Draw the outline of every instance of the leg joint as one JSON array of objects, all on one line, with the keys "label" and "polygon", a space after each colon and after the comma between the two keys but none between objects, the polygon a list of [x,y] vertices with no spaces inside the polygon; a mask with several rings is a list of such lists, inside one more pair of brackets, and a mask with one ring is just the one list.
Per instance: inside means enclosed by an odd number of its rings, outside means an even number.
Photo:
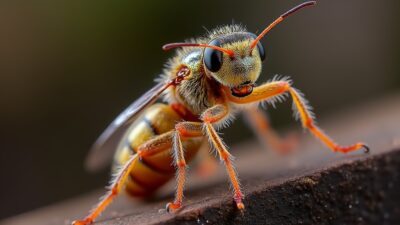
[{"label": "leg joint", "polygon": [[116,196],[119,192],[118,188],[116,187],[112,187],[110,190],[110,195],[112,196]]},{"label": "leg joint", "polygon": [[179,168],[185,168],[187,164],[186,164],[185,160],[178,160],[177,163],[176,163]]},{"label": "leg joint", "polygon": [[313,120],[310,118],[306,118],[304,122],[304,126],[308,128],[313,128],[314,127]]},{"label": "leg joint", "polygon": [[182,123],[177,123],[175,126],[175,130],[177,131],[180,136],[187,136],[188,134],[186,127],[184,122],[180,122]]},{"label": "leg joint", "polygon": [[145,155],[143,150],[137,150],[137,154],[139,158],[143,158],[144,154]]},{"label": "leg joint", "polygon": [[204,112],[201,116],[201,120],[208,123],[215,123],[221,120],[228,114],[228,110],[226,106],[222,105],[217,105],[215,106],[210,108]]},{"label": "leg joint", "polygon": [[230,159],[230,154],[225,151],[221,151],[221,157],[223,161],[228,162]]},{"label": "leg joint", "polygon": [[175,125],[175,129],[178,134],[182,137],[198,137],[203,135],[202,130],[202,124],[198,122],[180,122]]}]

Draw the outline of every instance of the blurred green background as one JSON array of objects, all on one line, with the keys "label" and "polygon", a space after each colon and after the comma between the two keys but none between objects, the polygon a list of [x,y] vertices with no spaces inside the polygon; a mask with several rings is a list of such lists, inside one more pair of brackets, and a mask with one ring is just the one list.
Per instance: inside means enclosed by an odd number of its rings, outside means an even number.
[{"label": "blurred green background", "polygon": [[[83,161],[91,144],[114,117],[143,92],[150,88],[156,75],[160,73],[163,64],[173,53],[160,50],[163,44],[201,35],[216,26],[236,22],[246,25],[251,32],[259,32],[279,15],[302,1],[282,0],[246,1],[126,1],[103,1],[40,0],[36,1],[0,1],[0,181],[0,219],[82,194],[106,184],[108,179],[108,171],[95,175],[84,172]],[[321,119],[325,113],[371,100],[400,89],[399,18],[400,1],[394,0],[339,0],[333,1],[321,0],[316,7],[307,9],[287,19],[262,40],[266,48],[267,57],[261,79],[266,80],[276,74],[291,75],[296,86],[306,94]],[[289,103],[284,103],[270,113],[276,127],[294,125],[289,108]],[[229,145],[250,137],[250,133],[236,132],[244,125],[239,120],[223,135]]]}]

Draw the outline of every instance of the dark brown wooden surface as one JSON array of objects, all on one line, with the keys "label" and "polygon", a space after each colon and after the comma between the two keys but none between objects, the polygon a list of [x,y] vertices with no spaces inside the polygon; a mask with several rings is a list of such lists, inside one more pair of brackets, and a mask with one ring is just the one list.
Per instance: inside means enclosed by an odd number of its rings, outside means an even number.
[{"label": "dark brown wooden surface", "polygon": [[[173,199],[173,182],[150,201],[132,200],[122,194],[99,219],[97,224],[195,224],[199,225],[204,224],[400,224],[400,95],[394,95],[380,100],[327,116],[319,124],[340,143],[347,144],[361,140],[367,142],[371,148],[370,155],[358,152],[345,155],[332,153],[307,134],[302,134],[302,144],[296,153],[284,157],[265,151],[258,146],[255,141],[236,146],[236,162],[245,194],[246,211],[243,216],[236,210],[232,201],[230,188],[223,167],[213,177],[201,178],[193,174],[188,181],[183,210],[175,215],[169,214],[162,210],[167,202]],[[103,189],[72,200],[1,221],[0,224],[16,225],[21,224],[43,225],[52,224],[68,224],[74,219],[84,216],[91,207],[103,193]]]}]

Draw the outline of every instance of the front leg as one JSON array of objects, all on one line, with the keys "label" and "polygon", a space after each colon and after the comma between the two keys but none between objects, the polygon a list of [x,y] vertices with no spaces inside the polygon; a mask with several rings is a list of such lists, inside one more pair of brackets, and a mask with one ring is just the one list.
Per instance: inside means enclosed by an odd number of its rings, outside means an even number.
[{"label": "front leg", "polygon": [[232,95],[229,88],[224,88],[224,91],[229,101],[238,104],[245,104],[258,102],[265,101],[270,101],[274,102],[274,100],[281,98],[285,93],[289,93],[293,100],[293,109],[295,112],[296,117],[300,118],[301,121],[304,128],[306,128],[318,139],[322,142],[334,152],[338,152],[345,153],[357,150],[363,148],[368,152],[369,148],[365,143],[359,142],[349,146],[341,146],[337,144],[328,136],[317,126],[315,124],[313,113],[311,112],[311,108],[308,104],[307,100],[303,96],[297,89],[293,88],[290,80],[285,79],[278,81],[270,82],[254,88],[253,92],[249,95],[244,97],[237,97]]}]

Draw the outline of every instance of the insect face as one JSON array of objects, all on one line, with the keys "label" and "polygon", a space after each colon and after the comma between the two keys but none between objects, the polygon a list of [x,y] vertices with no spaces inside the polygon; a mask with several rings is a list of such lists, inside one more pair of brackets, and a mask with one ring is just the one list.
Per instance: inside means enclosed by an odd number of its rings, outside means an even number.
[{"label": "insect face", "polygon": [[261,70],[262,62],[265,58],[265,52],[264,48],[260,42],[257,43],[257,47],[251,49],[251,44],[256,37],[254,34],[245,32],[238,32],[219,37],[211,41],[208,45],[217,46],[232,52],[232,55],[212,48],[205,48],[203,58],[204,65],[209,74],[219,82],[224,85],[232,88],[232,93],[237,96],[245,96],[251,93],[253,84],[259,77]]}]

